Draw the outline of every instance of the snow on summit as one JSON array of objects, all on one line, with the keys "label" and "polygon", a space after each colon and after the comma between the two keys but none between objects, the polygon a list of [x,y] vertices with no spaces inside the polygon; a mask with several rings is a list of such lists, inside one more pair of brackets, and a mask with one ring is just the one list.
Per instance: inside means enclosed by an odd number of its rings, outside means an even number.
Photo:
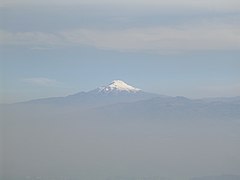
[{"label": "snow on summit", "polygon": [[116,80],[112,81],[109,85],[100,87],[99,90],[99,92],[107,93],[118,92],[125,92],[134,93],[140,91],[140,89],[133,87],[120,80]]}]

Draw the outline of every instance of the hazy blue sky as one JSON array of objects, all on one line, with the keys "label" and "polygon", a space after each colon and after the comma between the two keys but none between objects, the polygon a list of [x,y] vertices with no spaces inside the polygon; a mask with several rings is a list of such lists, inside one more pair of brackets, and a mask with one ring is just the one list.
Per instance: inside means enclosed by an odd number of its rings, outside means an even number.
[{"label": "hazy blue sky", "polygon": [[13,102],[42,97],[57,96],[62,96],[81,91],[87,91],[110,82],[115,79],[121,79],[132,85],[147,91],[170,95],[180,95],[190,97],[227,96],[240,96],[240,0],[234,0],[171,0],[167,1],[159,0],[124,0],[120,1],[100,0],[43,0],[39,1],[21,0],[0,0],[0,9],[0,102]]}]

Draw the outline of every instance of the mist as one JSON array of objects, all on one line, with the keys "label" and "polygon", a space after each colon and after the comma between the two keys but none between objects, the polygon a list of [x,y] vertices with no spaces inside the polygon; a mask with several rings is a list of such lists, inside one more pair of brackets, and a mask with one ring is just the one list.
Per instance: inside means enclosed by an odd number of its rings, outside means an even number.
[{"label": "mist", "polygon": [[[159,109],[155,103],[155,108],[146,106],[146,102],[143,100],[146,111],[139,111],[139,106],[133,103],[123,103],[86,109],[76,106],[64,106],[20,104],[3,107],[4,131],[4,165],[3,169],[4,175],[4,180],[47,179],[60,180],[64,179],[103,180],[158,179],[183,180],[204,176],[218,176],[226,174],[239,175],[240,161],[240,123],[238,114],[220,117],[215,113],[217,118],[207,115],[192,114],[182,109],[183,113],[179,113],[182,108]],[[152,108],[152,112],[147,110]]]}]

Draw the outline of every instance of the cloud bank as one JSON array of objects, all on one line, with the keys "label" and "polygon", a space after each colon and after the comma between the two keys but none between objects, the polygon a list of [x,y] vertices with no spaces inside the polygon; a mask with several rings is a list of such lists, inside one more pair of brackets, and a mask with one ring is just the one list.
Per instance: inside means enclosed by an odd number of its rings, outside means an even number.
[{"label": "cloud bank", "polygon": [[119,29],[107,29],[109,30],[83,28],[66,30],[52,33],[40,32],[16,32],[0,31],[1,45],[22,45],[51,47],[72,46],[88,46],[100,49],[120,51],[127,51],[134,52],[138,51],[155,52],[176,52],[193,51],[216,50],[240,50],[240,24],[209,24],[191,25],[184,25],[172,27],[159,26],[155,27],[146,27]]}]

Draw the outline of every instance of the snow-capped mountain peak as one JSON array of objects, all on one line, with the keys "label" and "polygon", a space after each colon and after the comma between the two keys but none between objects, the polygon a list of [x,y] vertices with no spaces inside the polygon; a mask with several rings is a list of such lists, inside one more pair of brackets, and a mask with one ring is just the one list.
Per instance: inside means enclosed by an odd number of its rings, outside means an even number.
[{"label": "snow-capped mountain peak", "polygon": [[134,93],[140,91],[140,89],[134,87],[129,85],[124,82],[120,80],[115,80],[113,81],[109,84],[110,85],[100,87],[99,89],[98,87],[98,92],[108,93],[117,92],[127,92]]}]

